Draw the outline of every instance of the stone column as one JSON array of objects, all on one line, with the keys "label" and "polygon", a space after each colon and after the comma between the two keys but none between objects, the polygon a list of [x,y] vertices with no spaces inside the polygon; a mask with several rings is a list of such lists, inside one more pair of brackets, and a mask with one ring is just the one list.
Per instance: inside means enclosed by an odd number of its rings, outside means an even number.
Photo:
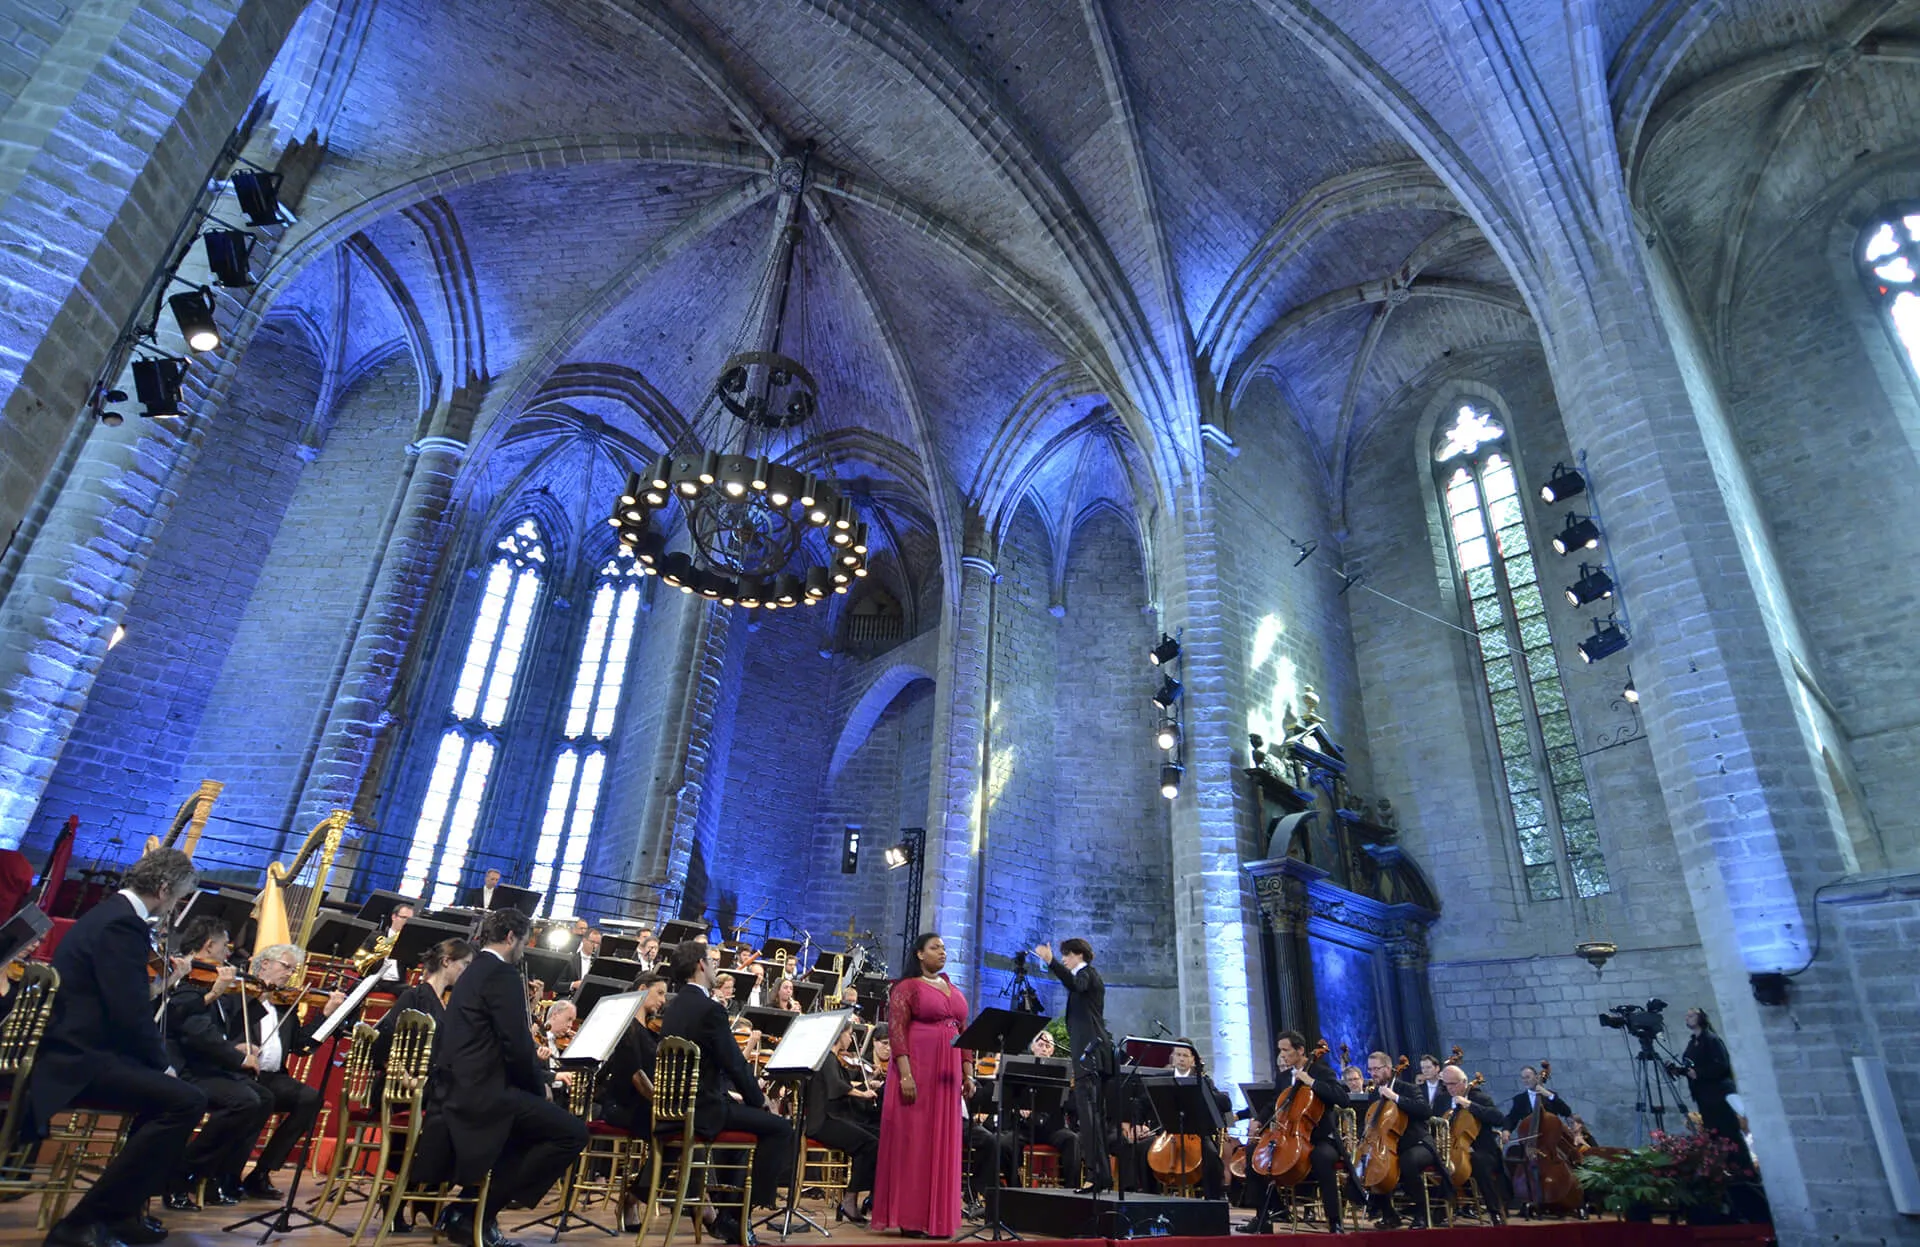
[{"label": "stone column", "polygon": [[1397,1005],[1401,1023],[1401,1048],[1408,1052],[1437,1052],[1437,1028],[1428,975],[1428,954],[1424,934],[1416,924],[1408,923],[1402,935],[1386,942],[1386,951],[1393,968]]},{"label": "stone column", "polygon": [[980,982],[981,963],[975,928],[981,882],[978,874],[985,832],[983,792],[990,697],[994,565],[987,556],[987,541],[976,525],[961,563],[959,595],[944,624],[933,739],[922,909],[924,928],[939,931],[948,947],[950,964],[963,969],[969,986]]},{"label": "stone column", "polygon": [[721,705],[733,613],[693,594],[681,596],[672,680],[665,696],[671,709],[658,736],[654,773],[658,778],[649,799],[645,827],[636,851],[652,845],[651,861],[657,866],[646,878],[678,893],[668,898],[675,914],[689,893],[695,893],[699,911],[686,914],[697,919],[711,902],[702,879],[688,878],[694,862],[693,849],[702,824],[702,810],[711,793],[717,711]]},{"label": "stone column", "polygon": [[290,835],[296,841],[335,808],[355,808],[362,796],[377,747],[393,723],[390,704],[403,662],[415,639],[428,594],[451,534],[454,485],[467,448],[462,440],[431,435],[410,445],[411,464],[405,493],[382,555],[372,588],[304,782]]},{"label": "stone column", "polygon": [[[1327,874],[1297,859],[1283,858],[1250,863],[1246,869],[1254,879],[1259,903],[1273,935],[1275,959],[1267,971],[1276,988],[1280,1015],[1272,1020],[1272,1030],[1295,1029],[1314,1039],[1319,1029],[1307,929],[1310,910],[1307,887],[1310,880]],[[1254,1062],[1257,1069],[1260,1054],[1255,1053]]]}]

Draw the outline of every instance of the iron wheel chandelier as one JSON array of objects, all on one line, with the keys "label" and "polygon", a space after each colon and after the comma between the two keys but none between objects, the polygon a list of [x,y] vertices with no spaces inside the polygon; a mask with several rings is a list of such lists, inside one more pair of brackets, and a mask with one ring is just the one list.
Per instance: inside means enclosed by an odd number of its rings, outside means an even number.
[{"label": "iron wheel chandelier", "polygon": [[[807,184],[809,148],[778,163],[776,172],[785,224],[730,354],[686,433],[643,473],[631,473],[608,521],[647,574],[657,574],[667,584],[727,605],[773,609],[824,602],[868,574],[867,528],[852,499],[838,490],[833,465],[818,440],[809,448],[803,429],[820,414],[818,382],[802,361],[808,351],[802,243],[802,194]],[[689,550],[669,550],[670,511],[677,506],[686,521]],[[755,349],[742,349],[750,336],[758,340]]]}]

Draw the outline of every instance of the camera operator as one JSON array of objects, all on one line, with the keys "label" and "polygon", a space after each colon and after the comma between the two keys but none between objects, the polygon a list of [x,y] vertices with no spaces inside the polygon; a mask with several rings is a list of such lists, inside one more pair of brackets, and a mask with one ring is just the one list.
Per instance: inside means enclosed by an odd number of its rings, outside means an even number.
[{"label": "camera operator", "polygon": [[1751,1168],[1752,1162],[1736,1115],[1727,1099],[1736,1090],[1727,1047],[1715,1031],[1706,1012],[1698,1007],[1688,1010],[1684,1021],[1691,1034],[1679,1064],[1669,1066],[1669,1073],[1687,1078],[1700,1115],[1702,1128],[1733,1143],[1741,1166]]}]

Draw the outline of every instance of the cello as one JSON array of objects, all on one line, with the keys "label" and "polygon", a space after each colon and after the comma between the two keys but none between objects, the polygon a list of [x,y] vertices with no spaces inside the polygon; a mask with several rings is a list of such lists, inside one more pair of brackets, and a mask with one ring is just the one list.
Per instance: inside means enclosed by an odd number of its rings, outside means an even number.
[{"label": "cello", "polygon": [[1509,1147],[1508,1164],[1516,1198],[1525,1207],[1568,1213],[1580,1211],[1585,1195],[1574,1170],[1577,1152],[1572,1131],[1562,1118],[1547,1109],[1552,1094],[1546,1091],[1551,1063],[1543,1060],[1540,1069],[1540,1095],[1533,1111],[1521,1122],[1521,1134]]},{"label": "cello", "polygon": [[[1260,1134],[1254,1146],[1251,1162],[1254,1172],[1268,1176],[1278,1186],[1291,1187],[1305,1180],[1311,1170],[1312,1132],[1324,1113],[1325,1105],[1312,1091],[1311,1086],[1294,1083],[1288,1090],[1283,1102],[1277,1103],[1272,1120]],[[1324,1037],[1309,1054],[1308,1065],[1325,1058],[1330,1048]]]},{"label": "cello", "polygon": [[[1369,1109],[1363,1138],[1354,1166],[1364,1189],[1377,1194],[1390,1194],[1399,1184],[1399,1140],[1409,1123],[1407,1115],[1392,1101],[1381,1095]],[[1394,1067],[1389,1082],[1397,1080],[1409,1066],[1409,1059],[1403,1054]]]},{"label": "cello", "polygon": [[[1456,1107],[1449,1111],[1447,1122],[1447,1152],[1444,1165],[1457,1190],[1472,1178],[1471,1147],[1481,1132],[1482,1123],[1471,1111]],[[1467,1085],[1469,1094],[1484,1084],[1484,1077],[1477,1071]],[[1456,1045],[1451,1051],[1451,1062],[1458,1066],[1463,1058],[1463,1049]]]}]

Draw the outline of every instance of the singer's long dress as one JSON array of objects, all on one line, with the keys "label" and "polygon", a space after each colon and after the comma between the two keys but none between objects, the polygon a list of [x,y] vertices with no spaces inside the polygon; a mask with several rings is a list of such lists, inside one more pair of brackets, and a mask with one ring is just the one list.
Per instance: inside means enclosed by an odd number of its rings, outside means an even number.
[{"label": "singer's long dress", "polygon": [[902,1099],[897,1059],[888,1069],[871,1219],[872,1229],[918,1231],[937,1238],[951,1238],[961,1223],[964,1120],[962,1053],[950,1045],[966,1023],[968,1008],[962,992],[946,980],[946,991],[917,977],[895,984],[889,999],[889,1034],[894,1054],[908,1057],[916,1086],[916,1098],[910,1105]]}]

